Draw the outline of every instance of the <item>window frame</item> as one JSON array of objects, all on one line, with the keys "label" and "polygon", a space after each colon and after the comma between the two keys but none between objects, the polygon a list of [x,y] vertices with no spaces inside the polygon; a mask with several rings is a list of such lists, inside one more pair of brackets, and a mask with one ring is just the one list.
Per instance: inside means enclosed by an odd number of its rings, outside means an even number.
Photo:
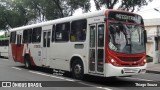
[{"label": "window frame", "polygon": [[[41,43],[42,39],[41,41],[42,33],[42,27],[35,27],[37,28],[33,28],[32,30],[32,34],[31,38],[32,36],[31,41],[33,43]],[[39,36],[38,40],[37,37],[37,36]]]},{"label": "window frame", "polygon": [[[55,35],[55,42],[69,42],[70,41],[69,37],[70,37],[70,29],[71,29],[71,23],[70,22],[58,23],[58,24],[56,24],[55,34],[54,35]],[[62,35],[62,39],[60,40],[57,39],[57,33],[60,33]],[[68,34],[68,37],[66,36],[67,37],[67,40],[63,40],[64,38],[63,38],[63,34],[66,35],[65,33],[67,33]],[[65,25],[65,29],[64,30],[59,30],[63,28],[63,25]],[[68,26],[66,26],[68,24]],[[59,27],[62,27],[62,28]],[[62,32],[65,31],[65,32]],[[59,26],[58,25],[59,25]],[[69,26],[69,27],[68,26]],[[60,29],[59,29],[60,28]]]},{"label": "window frame", "polygon": [[[11,33],[10,38],[10,42],[8,43],[15,44],[16,43],[17,33],[16,31],[12,32]],[[14,36],[13,37],[13,35],[14,35]]]},{"label": "window frame", "polygon": [[[85,42],[87,37],[87,19],[80,19],[80,20],[75,20],[71,22],[71,30],[70,30],[70,37],[69,37],[71,42]],[[79,31],[82,33],[83,32],[84,33],[85,32],[85,39],[83,40],[83,39],[78,39],[74,41],[71,39],[72,38],[71,35],[73,31],[77,33]],[[75,29],[75,27],[77,28],[75,25],[75,24],[77,24],[77,26],[82,27],[82,28],[78,28],[77,31],[76,30],[74,30]],[[85,29],[85,31],[81,31],[81,29]],[[76,39],[78,37],[78,35],[75,36]],[[85,24],[82,24],[82,23],[85,23]],[[78,26],[81,25],[81,26]],[[73,23],[75,23],[73,24]],[[82,26],[83,25],[83,27]],[[74,28],[74,29],[73,28]],[[79,30],[78,29],[79,29]]]}]

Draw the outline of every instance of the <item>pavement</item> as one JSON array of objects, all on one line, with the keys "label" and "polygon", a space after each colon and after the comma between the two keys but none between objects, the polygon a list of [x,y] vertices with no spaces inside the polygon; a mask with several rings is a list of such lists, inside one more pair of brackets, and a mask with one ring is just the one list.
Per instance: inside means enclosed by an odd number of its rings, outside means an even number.
[{"label": "pavement", "polygon": [[160,74],[160,63],[156,64],[151,63],[147,63],[147,73],[151,73]]}]

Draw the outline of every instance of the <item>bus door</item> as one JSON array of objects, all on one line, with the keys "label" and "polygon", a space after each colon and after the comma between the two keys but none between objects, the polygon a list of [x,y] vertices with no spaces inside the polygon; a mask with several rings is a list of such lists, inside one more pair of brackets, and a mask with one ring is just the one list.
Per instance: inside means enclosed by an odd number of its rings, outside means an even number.
[{"label": "bus door", "polygon": [[51,30],[46,30],[44,31],[43,32],[43,41],[42,54],[42,65],[47,66],[49,65],[49,51],[50,47],[51,35]]},{"label": "bus door", "polygon": [[19,62],[23,62],[20,60],[22,60],[21,56],[22,57],[23,46],[22,48],[22,35],[18,34],[17,33],[17,38],[16,51],[15,59]]},{"label": "bus door", "polygon": [[105,56],[104,52],[105,54],[104,45],[105,38],[104,37],[105,27],[104,23],[97,23],[95,24],[90,24],[90,42],[89,57],[89,73],[102,74],[103,74],[104,70],[104,65],[105,61],[104,54]]}]

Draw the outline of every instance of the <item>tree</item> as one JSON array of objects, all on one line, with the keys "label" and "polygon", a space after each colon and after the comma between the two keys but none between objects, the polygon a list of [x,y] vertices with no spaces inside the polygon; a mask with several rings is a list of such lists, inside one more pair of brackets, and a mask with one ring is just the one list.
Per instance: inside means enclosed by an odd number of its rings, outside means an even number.
[{"label": "tree", "polygon": [[29,24],[33,24],[34,23],[46,21],[69,16],[72,16],[76,9],[82,8],[84,12],[88,12],[90,8],[90,0],[0,0],[0,30],[2,29],[13,28]]},{"label": "tree", "polygon": [[72,16],[75,10],[81,8],[85,11],[83,12],[88,12],[90,8],[90,0],[22,0],[20,1],[24,1],[26,5],[27,6],[32,10],[34,10],[35,14],[39,19],[40,21],[51,20],[64,17],[68,16]]},{"label": "tree", "polygon": [[16,0],[11,1],[7,0],[0,0],[0,7],[1,5],[0,10],[1,8],[0,13],[0,22],[3,24],[0,24],[0,31],[1,29],[3,30],[7,30],[8,28],[12,28],[21,26],[25,25],[31,20],[34,18],[34,15],[28,11],[28,9],[22,6],[24,5],[20,2],[16,2],[19,0],[16,1]]},{"label": "tree", "polygon": [[143,6],[147,5],[148,3],[154,1],[152,0],[94,0],[95,4],[97,10],[99,10],[104,6],[109,9],[111,9],[115,8],[115,5],[118,4],[119,4],[118,8],[116,9],[123,10],[134,12],[136,10],[138,10]]},{"label": "tree", "polygon": [[4,11],[4,7],[0,6],[0,30],[5,29],[7,24],[5,21],[4,17],[3,19],[4,14],[3,16]]}]

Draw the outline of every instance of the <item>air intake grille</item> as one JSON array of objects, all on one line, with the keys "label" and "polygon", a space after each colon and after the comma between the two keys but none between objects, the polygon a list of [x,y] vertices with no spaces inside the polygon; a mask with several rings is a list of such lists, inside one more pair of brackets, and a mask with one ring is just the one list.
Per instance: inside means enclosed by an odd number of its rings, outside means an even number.
[{"label": "air intake grille", "polygon": [[129,62],[138,61],[143,57],[118,57],[120,60]]}]

